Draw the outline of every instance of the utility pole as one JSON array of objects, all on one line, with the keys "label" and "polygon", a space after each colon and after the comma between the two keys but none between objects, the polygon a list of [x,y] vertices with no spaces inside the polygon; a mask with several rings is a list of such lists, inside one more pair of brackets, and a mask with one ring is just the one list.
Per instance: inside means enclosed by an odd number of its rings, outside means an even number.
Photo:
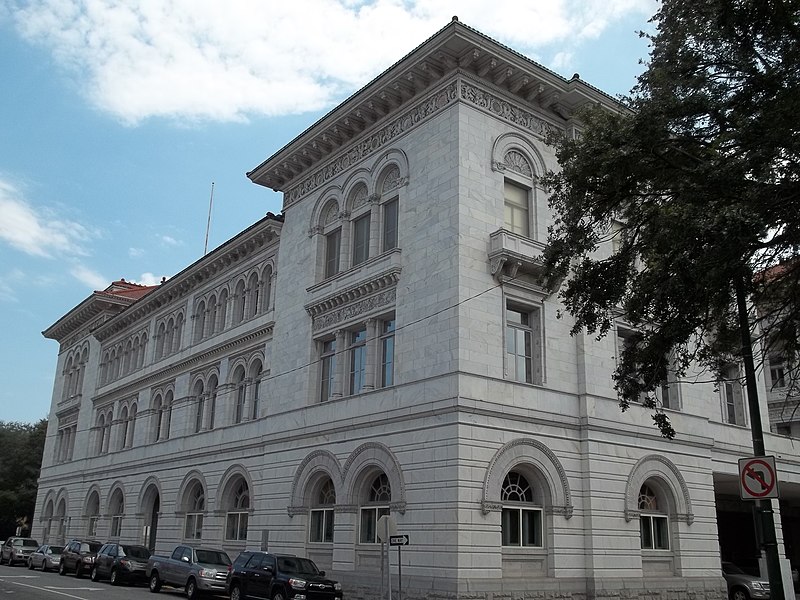
[{"label": "utility pole", "polygon": [[[744,367],[754,455],[758,457],[765,457],[765,450],[757,387],[747,306],[743,279],[739,279],[736,284],[736,294],[737,308],[742,346],[741,350]],[[760,519],[762,535],[762,547],[766,555],[766,560],[770,590],[770,600],[785,600],[783,581],[781,574],[777,540],[771,499],[757,500],[756,510]]]}]

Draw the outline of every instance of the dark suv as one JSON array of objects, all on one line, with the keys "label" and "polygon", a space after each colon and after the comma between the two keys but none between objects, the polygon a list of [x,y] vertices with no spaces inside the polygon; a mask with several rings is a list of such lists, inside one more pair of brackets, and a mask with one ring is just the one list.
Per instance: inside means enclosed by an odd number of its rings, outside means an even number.
[{"label": "dark suv", "polygon": [[227,590],[232,600],[242,600],[246,598],[274,600],[341,600],[343,596],[341,584],[324,577],[325,571],[319,571],[312,560],[292,555],[279,555],[257,551],[244,551],[236,558],[227,579]]},{"label": "dark suv", "polygon": [[124,582],[147,582],[146,570],[147,562],[151,555],[149,550],[143,546],[114,543],[105,543],[97,553],[90,575],[91,581],[97,581],[102,578],[109,578],[112,585],[117,585]]},{"label": "dark suv", "polygon": [[102,543],[92,540],[72,540],[63,548],[59,570],[59,575],[65,575],[69,572],[74,572],[76,577],[80,578],[84,573],[88,574],[90,572],[94,562],[96,554],[102,546]]}]

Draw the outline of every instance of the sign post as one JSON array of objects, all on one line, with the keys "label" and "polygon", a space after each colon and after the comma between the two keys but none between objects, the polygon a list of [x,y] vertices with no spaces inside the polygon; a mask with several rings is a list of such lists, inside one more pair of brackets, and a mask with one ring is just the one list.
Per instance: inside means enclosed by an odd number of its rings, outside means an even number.
[{"label": "sign post", "polygon": [[378,538],[381,542],[381,598],[383,595],[383,584],[384,580],[383,576],[384,564],[386,565],[388,584],[388,596],[387,600],[392,600],[391,595],[391,578],[388,548],[386,545],[390,541],[391,537],[396,535],[396,522],[394,518],[389,515],[384,515],[379,518],[377,522],[377,528],[376,532]]},{"label": "sign post", "polygon": [[396,546],[398,553],[398,600],[402,600],[402,595],[401,556],[401,547],[409,544],[409,535],[394,535],[389,537],[389,542],[390,546]]}]

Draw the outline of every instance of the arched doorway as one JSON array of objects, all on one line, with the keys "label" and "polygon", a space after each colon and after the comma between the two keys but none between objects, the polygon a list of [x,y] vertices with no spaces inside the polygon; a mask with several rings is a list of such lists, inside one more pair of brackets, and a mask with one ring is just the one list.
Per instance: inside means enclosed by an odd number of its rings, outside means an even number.
[{"label": "arched doorway", "polygon": [[158,530],[158,524],[160,512],[160,495],[158,489],[155,484],[151,484],[147,489],[143,498],[143,505],[144,523],[142,533],[142,542],[151,552],[155,552]]}]

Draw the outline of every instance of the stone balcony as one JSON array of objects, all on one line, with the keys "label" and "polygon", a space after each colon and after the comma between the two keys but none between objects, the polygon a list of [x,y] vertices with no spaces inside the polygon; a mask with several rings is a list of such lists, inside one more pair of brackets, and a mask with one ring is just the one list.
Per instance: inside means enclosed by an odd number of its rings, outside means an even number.
[{"label": "stone balcony", "polygon": [[537,279],[543,274],[544,265],[542,255],[545,248],[545,244],[536,240],[516,234],[504,229],[500,229],[490,234],[489,252],[488,256],[492,275],[499,281],[516,278],[521,274],[525,274]]}]

